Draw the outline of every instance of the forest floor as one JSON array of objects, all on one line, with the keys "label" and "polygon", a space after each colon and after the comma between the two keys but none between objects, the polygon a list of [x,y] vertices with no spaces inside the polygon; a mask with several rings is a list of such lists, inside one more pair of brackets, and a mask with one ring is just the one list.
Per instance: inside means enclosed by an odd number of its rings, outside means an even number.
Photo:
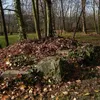
[{"label": "forest floor", "polygon": [[[52,84],[50,80],[44,78],[33,84],[34,83],[29,83],[27,82],[32,82],[33,79],[32,79],[25,77],[24,77],[20,74],[13,78],[9,77],[4,78],[0,77],[0,100],[100,100],[100,65],[90,65],[88,66],[83,66],[83,67],[82,71],[76,70],[80,72],[78,72],[68,78],[68,81],[61,82],[57,84]],[[23,61],[23,58],[17,58],[18,63],[16,64],[20,64],[16,67],[16,65],[14,64],[12,65],[13,62],[10,62],[11,58],[15,56],[16,55],[28,54],[31,58],[34,54],[38,59],[35,59],[38,61],[43,58],[46,57],[55,55],[55,52],[58,50],[65,48],[74,48],[74,46],[72,46],[73,41],[70,39],[59,38],[55,38],[53,39],[49,39],[40,41],[36,41],[30,40],[19,42],[6,48],[0,49],[0,74],[1,76],[3,71],[12,70],[16,70],[17,67],[19,71],[20,70],[28,70],[26,69],[30,67],[27,64],[22,68],[23,63],[24,64],[29,62],[27,62]],[[100,36],[98,35],[91,34],[85,35],[86,34],[80,35],[80,32],[76,37],[78,40],[84,42],[84,43],[89,42],[95,45],[95,42],[98,46],[100,44],[99,39],[100,41]],[[66,36],[64,33],[63,36],[66,37],[70,38],[70,33]],[[74,79],[75,75],[77,75],[77,73],[81,73],[76,77],[78,78]],[[96,59],[96,61],[100,62],[100,59]],[[10,36],[10,39],[13,38],[13,36]],[[86,78],[79,78],[81,77],[85,76],[84,77]],[[13,60],[16,62],[16,59]],[[16,34],[14,37],[16,38]],[[49,82],[50,84],[46,83]],[[31,33],[30,36],[32,36]],[[14,41],[12,40],[14,43],[15,39]],[[77,43],[75,42],[74,42],[75,44]]]}]

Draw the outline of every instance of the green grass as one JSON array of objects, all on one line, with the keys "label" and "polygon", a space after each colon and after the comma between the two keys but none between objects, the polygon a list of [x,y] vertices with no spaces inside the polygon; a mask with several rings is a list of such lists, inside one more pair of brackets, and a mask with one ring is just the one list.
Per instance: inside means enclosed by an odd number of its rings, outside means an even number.
[{"label": "green grass", "polygon": [[[8,36],[10,45],[15,43],[19,41],[19,36],[17,35],[10,35]],[[5,47],[5,37],[4,36],[0,36],[0,45],[3,47]],[[37,38],[36,34],[31,34],[33,33],[29,34],[28,35],[28,39],[33,39]]]},{"label": "green grass", "polygon": [[[100,47],[100,35],[99,34],[91,33],[87,34],[81,33],[77,33],[76,35],[76,39],[81,42],[90,43],[94,45],[99,45]],[[62,34],[63,37],[67,37],[72,38],[73,37],[73,33],[65,33],[67,34]]]},{"label": "green grass", "polygon": [[[87,34],[81,33],[77,33],[76,35],[76,39],[81,42],[92,43],[94,45],[99,45],[100,47],[100,35],[94,33],[90,34],[91,33]],[[18,40],[19,42],[19,36],[17,35],[9,35],[8,38],[9,36],[9,40],[10,44],[13,44],[17,42]],[[3,47],[5,47],[5,40],[4,36],[0,36],[0,45]],[[60,35],[64,37],[67,38],[72,38],[73,34],[74,33],[67,33]],[[37,38],[37,36],[34,32],[34,34],[32,33],[30,34],[28,34],[28,39],[33,39]]]}]

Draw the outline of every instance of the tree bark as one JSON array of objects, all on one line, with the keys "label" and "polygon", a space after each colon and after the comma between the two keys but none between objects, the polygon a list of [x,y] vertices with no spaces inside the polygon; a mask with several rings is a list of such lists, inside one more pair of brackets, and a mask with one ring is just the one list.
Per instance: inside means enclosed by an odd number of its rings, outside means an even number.
[{"label": "tree bark", "polygon": [[15,2],[15,8],[16,12],[15,12],[18,22],[20,34],[20,39],[27,39],[26,33],[25,30],[25,23],[24,22],[22,13],[21,8],[21,4],[20,0],[14,0]]},{"label": "tree bark", "polygon": [[8,36],[6,26],[4,13],[2,3],[2,1],[0,0],[0,7],[2,19],[3,23],[3,27],[5,36],[6,46],[10,45],[9,44]]},{"label": "tree bark", "polygon": [[77,21],[75,31],[74,29],[73,40],[75,40],[76,33],[78,28],[79,23],[83,12],[83,8],[82,10]]},{"label": "tree bark", "polygon": [[86,23],[86,13],[85,8],[86,4],[86,0],[81,0],[83,13],[82,14],[82,31],[87,34]]},{"label": "tree bark", "polygon": [[65,25],[65,20],[64,13],[63,0],[61,0],[61,5],[62,15],[63,27],[64,32],[66,30]]},{"label": "tree bark", "polygon": [[45,30],[44,28],[45,32],[45,37],[47,37],[47,17],[46,6],[46,2],[44,0],[44,14],[45,14],[44,18]]},{"label": "tree bark", "polygon": [[41,39],[40,27],[39,22],[39,13],[38,0],[32,0],[33,12],[34,20],[36,33],[38,35],[38,39]]},{"label": "tree bark", "polygon": [[98,34],[100,34],[100,0],[99,0],[99,4],[98,11]]},{"label": "tree bark", "polygon": [[49,37],[53,37],[53,33],[52,24],[52,17],[51,12],[52,14],[51,10],[52,4],[51,0],[45,0],[46,4],[46,8],[47,16],[47,34]]},{"label": "tree bark", "polygon": [[94,24],[95,30],[98,35],[98,29],[96,21],[95,10],[95,0],[93,0],[93,12]]}]

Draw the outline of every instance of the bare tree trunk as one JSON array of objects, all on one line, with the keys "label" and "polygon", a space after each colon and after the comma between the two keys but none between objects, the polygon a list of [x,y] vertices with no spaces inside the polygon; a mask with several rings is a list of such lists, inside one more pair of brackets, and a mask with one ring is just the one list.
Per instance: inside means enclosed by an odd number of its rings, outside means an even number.
[{"label": "bare tree trunk", "polygon": [[47,34],[49,37],[53,37],[52,22],[51,9],[52,4],[51,1],[52,0],[45,0],[46,4],[47,17]]},{"label": "bare tree trunk", "polygon": [[100,34],[100,0],[99,0],[99,4],[98,11],[98,34]]},{"label": "bare tree trunk", "polygon": [[15,11],[18,22],[20,34],[20,39],[24,39],[22,38],[26,39],[27,39],[27,37],[25,31],[25,24],[23,18],[23,16],[21,10],[21,5],[20,0],[14,0],[15,2],[15,7],[16,13]]},{"label": "bare tree trunk", "polygon": [[86,14],[85,10],[86,0],[81,0],[83,13],[82,14],[82,31],[87,34],[86,23]]},{"label": "bare tree trunk", "polygon": [[79,8],[77,7],[75,19],[75,20],[77,24],[78,16],[78,12]]},{"label": "bare tree trunk", "polygon": [[95,30],[98,35],[98,29],[96,21],[95,12],[95,0],[93,0],[93,12],[94,24]]},{"label": "bare tree trunk", "polygon": [[44,19],[45,29],[44,28],[45,32],[45,37],[47,37],[47,17],[46,6],[46,2],[44,0],[44,9],[45,15]]},{"label": "bare tree trunk", "polygon": [[73,39],[75,40],[76,33],[78,28],[79,23],[83,12],[83,8],[82,10],[77,21],[75,31],[74,29]]},{"label": "bare tree trunk", "polygon": [[[61,12],[60,10],[59,22],[58,24],[59,30],[62,30],[61,25]],[[60,34],[61,34],[61,33],[60,32]]]},{"label": "bare tree trunk", "polygon": [[2,21],[1,12],[1,8],[0,11],[0,30],[1,34],[0,35],[3,35],[3,28]]},{"label": "bare tree trunk", "polygon": [[61,10],[60,12],[59,23],[59,28],[60,32],[59,32],[62,36],[62,19]]},{"label": "bare tree trunk", "polygon": [[36,0],[36,6],[37,18],[38,27],[39,35],[40,40],[41,38],[40,27],[40,23],[39,10],[39,0]]},{"label": "bare tree trunk", "polygon": [[61,6],[62,14],[63,26],[63,30],[65,31],[66,30],[65,27],[65,20],[64,13],[63,0],[61,0]]},{"label": "bare tree trunk", "polygon": [[10,45],[9,44],[8,36],[6,26],[4,13],[2,5],[2,1],[0,0],[0,7],[1,13],[3,24],[4,32],[5,36],[6,46]]},{"label": "bare tree trunk", "polygon": [[[47,35],[47,19],[46,6],[46,2],[43,0],[43,3],[42,0],[40,0],[41,7],[43,16],[44,20],[43,18],[44,26],[44,36],[46,39]],[[44,4],[44,5],[43,6],[43,4]]]},{"label": "bare tree trunk", "polygon": [[68,31],[72,31],[72,7],[70,7],[70,17],[69,21],[70,23],[69,28],[70,30]]},{"label": "bare tree trunk", "polygon": [[39,39],[41,39],[40,27],[39,22],[39,13],[38,0],[32,0],[33,11],[34,17],[35,26],[36,34],[37,34]]},{"label": "bare tree trunk", "polygon": [[8,11],[8,33],[10,33],[10,11]]},{"label": "bare tree trunk", "polygon": [[52,27],[53,33],[55,33],[54,29],[55,31],[55,15],[52,9]]}]

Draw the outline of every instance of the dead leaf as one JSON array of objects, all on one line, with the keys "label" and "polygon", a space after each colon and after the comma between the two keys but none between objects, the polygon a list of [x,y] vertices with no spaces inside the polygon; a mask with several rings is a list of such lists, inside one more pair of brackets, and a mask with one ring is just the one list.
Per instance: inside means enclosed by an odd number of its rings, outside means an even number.
[{"label": "dead leaf", "polygon": [[12,95],[11,100],[14,100],[15,98],[15,96],[13,96]]},{"label": "dead leaf", "polygon": [[5,100],[9,99],[9,96],[8,95],[4,95],[1,100]]},{"label": "dead leaf", "polygon": [[32,94],[33,93],[33,89],[32,88],[29,90],[29,94]]},{"label": "dead leaf", "polygon": [[68,93],[69,92],[66,91],[62,92],[64,95],[68,95]]},{"label": "dead leaf", "polygon": [[73,100],[77,100],[75,97]]},{"label": "dead leaf", "polygon": [[76,80],[76,83],[81,84],[81,80]]},{"label": "dead leaf", "polygon": [[46,87],[45,89],[44,87],[43,92],[47,92],[48,91]]},{"label": "dead leaf", "polygon": [[28,99],[29,97],[30,96],[26,95],[25,94],[24,99]]},{"label": "dead leaf", "polygon": [[85,96],[89,96],[91,94],[88,92],[83,95]]},{"label": "dead leaf", "polygon": [[59,100],[59,97],[57,95],[56,100]]},{"label": "dead leaf", "polygon": [[20,90],[24,91],[26,87],[25,85],[22,85],[18,88],[20,88]]},{"label": "dead leaf", "polygon": [[93,90],[97,93],[100,91],[98,90]]}]

